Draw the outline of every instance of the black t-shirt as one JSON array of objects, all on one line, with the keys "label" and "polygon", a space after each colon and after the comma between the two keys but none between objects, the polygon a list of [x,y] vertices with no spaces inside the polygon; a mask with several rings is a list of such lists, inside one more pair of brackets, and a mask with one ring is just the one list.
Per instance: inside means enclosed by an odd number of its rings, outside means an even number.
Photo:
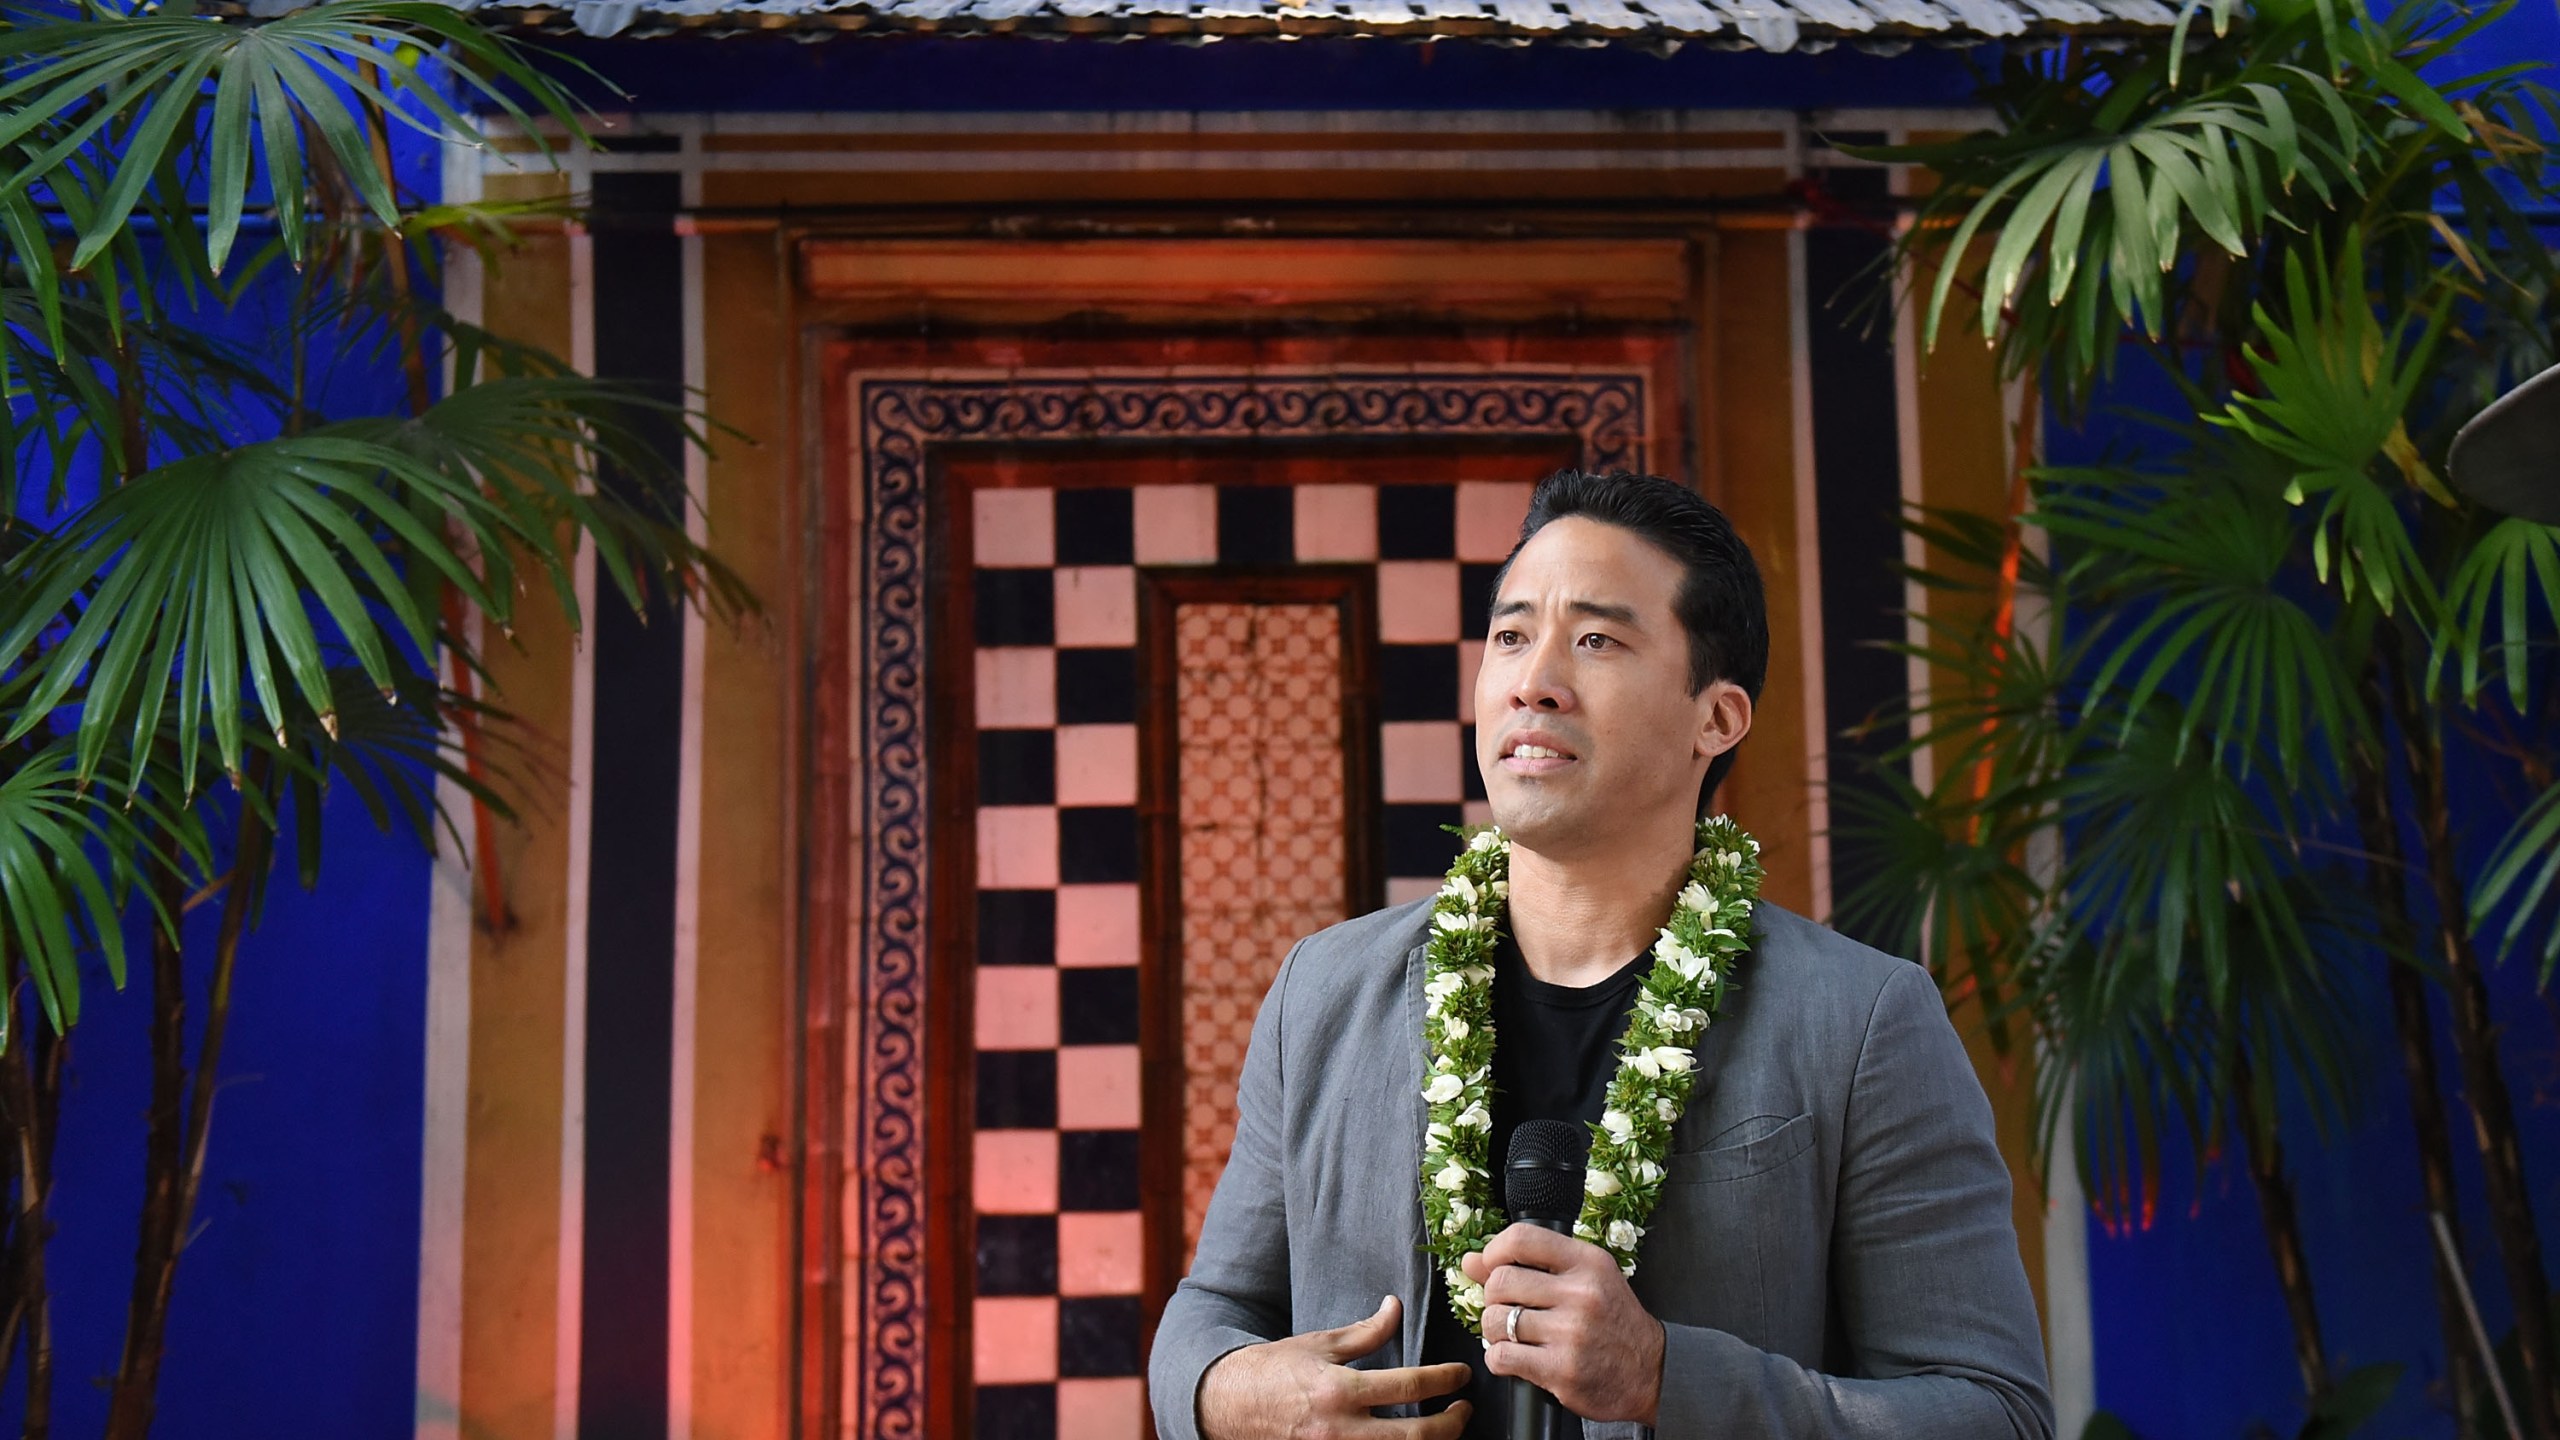
[{"label": "black t-shirt", "polygon": [[[1530,1119],[1562,1119],[1584,1127],[1598,1122],[1618,1060],[1618,1048],[1652,957],[1642,953],[1602,982],[1584,988],[1543,983],[1530,974],[1515,944],[1506,935],[1497,948],[1491,1001],[1495,1031],[1490,1167],[1496,1204],[1503,1204],[1503,1163],[1513,1131]],[[1475,1403],[1466,1434],[1469,1440],[1505,1440],[1509,1422],[1509,1381],[1484,1370],[1482,1342],[1458,1320],[1448,1301],[1445,1282],[1434,1267],[1428,1287],[1432,1301],[1423,1336],[1423,1364],[1466,1363],[1474,1376],[1462,1395]]]}]

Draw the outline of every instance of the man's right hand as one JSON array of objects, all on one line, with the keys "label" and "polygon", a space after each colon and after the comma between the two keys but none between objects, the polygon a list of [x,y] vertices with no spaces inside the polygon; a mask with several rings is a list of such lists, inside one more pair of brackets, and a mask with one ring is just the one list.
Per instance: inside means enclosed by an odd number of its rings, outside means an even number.
[{"label": "man's right hand", "polygon": [[1353,1369],[1347,1362],[1376,1351],[1396,1334],[1402,1305],[1389,1295],[1372,1316],[1345,1326],[1236,1349],[1212,1364],[1202,1378],[1197,1403],[1203,1440],[1427,1440],[1456,1440],[1466,1426],[1469,1404],[1461,1399],[1438,1415],[1391,1420],[1372,1417],[1371,1408],[1418,1402],[1455,1392],[1469,1381],[1470,1367],[1460,1363],[1373,1370]]}]

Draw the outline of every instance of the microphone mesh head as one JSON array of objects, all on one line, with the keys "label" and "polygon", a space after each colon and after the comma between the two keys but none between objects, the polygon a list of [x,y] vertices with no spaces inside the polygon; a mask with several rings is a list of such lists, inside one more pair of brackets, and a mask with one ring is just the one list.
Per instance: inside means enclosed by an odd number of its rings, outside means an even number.
[{"label": "microphone mesh head", "polygon": [[1513,1218],[1570,1222],[1580,1213],[1589,1142],[1583,1128],[1559,1119],[1533,1119],[1519,1125],[1510,1139],[1505,1166],[1505,1197]]}]

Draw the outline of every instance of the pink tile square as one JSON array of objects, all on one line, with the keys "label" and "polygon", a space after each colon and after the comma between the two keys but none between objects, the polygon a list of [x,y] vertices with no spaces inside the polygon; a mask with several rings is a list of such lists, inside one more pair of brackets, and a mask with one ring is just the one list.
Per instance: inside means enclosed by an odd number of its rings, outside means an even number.
[{"label": "pink tile square", "polygon": [[1135,1129],[1141,1125],[1140,1063],[1138,1047],[1132,1045],[1113,1046],[1067,1046],[1057,1050],[1057,1121],[1061,1130]]},{"label": "pink tile square", "polygon": [[1300,562],[1376,560],[1378,554],[1376,488],[1369,485],[1304,485],[1295,487],[1293,499],[1295,554]]},{"label": "pink tile square", "polygon": [[984,806],[977,813],[977,883],[981,888],[1000,889],[1046,888],[1058,884],[1058,820],[1055,806]]},{"label": "pink tile square", "polygon": [[1059,805],[1135,805],[1138,798],[1138,751],[1137,726],[1124,724],[1060,726],[1056,732],[1055,793]]},{"label": "pink tile square", "polygon": [[1025,646],[980,648],[975,654],[977,724],[982,728],[1036,728],[1055,724],[1056,666],[1054,652],[1050,647]]},{"label": "pink tile square", "polygon": [[972,496],[972,530],[976,565],[983,567],[1042,567],[1054,564],[1054,515],[1053,492],[1047,489],[979,488]]},{"label": "pink tile square", "polygon": [[1138,964],[1140,956],[1140,902],[1138,886],[1131,884],[1061,885],[1056,900],[1057,963],[1063,967],[1106,967]]},{"label": "pink tile square", "polygon": [[1059,1040],[1059,989],[1056,968],[1046,965],[995,965],[978,967],[975,974],[975,1040],[980,1050],[1046,1049],[1056,1046]]},{"label": "pink tile square", "polygon": [[1217,555],[1216,489],[1208,485],[1139,485],[1133,491],[1133,554],[1138,565],[1214,563]]},{"label": "pink tile square", "polygon": [[973,1135],[972,1186],[975,1209],[982,1214],[1044,1214],[1056,1211],[1059,1202],[1057,1133],[1053,1130],[981,1130]]},{"label": "pink tile square", "polygon": [[1057,1379],[1058,1301],[1053,1297],[976,1297],[972,1320],[973,1380],[977,1384],[1040,1383]]},{"label": "pink tile square", "polygon": [[1453,722],[1394,722],[1380,725],[1382,798],[1387,802],[1456,803],[1463,799],[1462,769],[1464,747],[1460,724]]},{"label": "pink tile square", "polygon": [[1146,1434],[1144,1381],[1140,1377],[1068,1378],[1057,1382],[1057,1440],[1142,1440]]},{"label": "pink tile square", "polygon": [[1489,801],[1471,800],[1462,804],[1462,823],[1473,826],[1489,825],[1493,823],[1493,819]]},{"label": "pink tile square", "polygon": [[1392,561],[1379,564],[1377,572],[1380,637],[1386,643],[1432,643],[1457,641],[1460,637],[1460,569],[1455,561]]},{"label": "pink tile square", "polygon": [[1136,1294],[1142,1289],[1145,1248],[1143,1217],[1139,1212],[1082,1213],[1071,1212],[1059,1214],[1057,1238],[1059,1294],[1070,1296]]},{"label": "pink tile square", "polygon": [[1485,643],[1482,639],[1461,640],[1458,646],[1459,674],[1457,713],[1462,724],[1477,724],[1475,695],[1482,665]]},{"label": "pink tile square", "polygon": [[1393,906],[1430,897],[1436,893],[1442,882],[1439,877],[1391,877],[1386,880],[1387,904]]},{"label": "pink tile square", "polygon": [[1135,569],[1127,566],[1099,566],[1095,567],[1062,567],[1054,572],[1054,631],[1056,643],[1063,647],[1124,647],[1134,645],[1137,637]]},{"label": "pink tile square", "polygon": [[1527,483],[1463,482],[1456,487],[1456,558],[1468,562],[1498,562],[1506,558],[1517,541],[1534,486]]}]

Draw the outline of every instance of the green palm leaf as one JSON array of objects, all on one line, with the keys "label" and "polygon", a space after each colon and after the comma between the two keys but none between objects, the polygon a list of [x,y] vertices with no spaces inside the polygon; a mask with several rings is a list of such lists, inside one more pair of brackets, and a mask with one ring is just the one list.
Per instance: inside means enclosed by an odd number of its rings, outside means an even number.
[{"label": "green palm leaf", "polygon": [[[86,794],[69,745],[57,742],[13,750],[0,760],[0,942],[26,960],[45,1018],[58,1031],[77,1021],[79,1010],[79,960],[91,952],[103,956],[114,984],[122,986],[127,969],[122,914],[136,890],[133,856],[148,847],[127,811],[99,805]],[[175,924],[148,887],[139,887],[163,927]],[[0,1007],[0,1051],[9,1045],[8,1007]]]},{"label": "green palm leaf", "polygon": [[2494,647],[2510,704],[2521,713],[2527,708],[2530,648],[2551,643],[2549,630],[2536,627],[2533,606],[2538,598],[2544,626],[2560,615],[2560,528],[2510,516],[2495,522],[2473,542],[2447,584],[2445,598],[2446,623],[2436,628],[2427,689],[2433,691],[2448,660],[2460,660],[2463,703],[2476,706],[2482,686],[2482,662],[2488,653],[2493,615],[2498,638]]},{"label": "green palm leaf", "polygon": [[[525,100],[584,138],[567,93],[537,70],[520,44],[474,23],[464,12],[425,0],[334,0],[252,24],[94,9],[0,32],[0,154],[14,159],[0,185],[0,203],[41,190],[78,213],[74,269],[90,266],[107,253],[138,206],[186,209],[187,193],[161,185],[166,160],[196,143],[196,117],[211,110],[203,141],[211,228],[201,252],[217,271],[228,259],[249,198],[254,151],[264,162],[269,191],[287,200],[275,213],[289,253],[303,254],[304,133],[313,136],[379,223],[395,225],[401,214],[388,179],[372,163],[356,105],[370,101],[392,120],[432,136],[485,144],[483,125],[447,95],[446,86],[539,134]],[[441,49],[444,63],[429,71],[406,62],[420,48]],[[83,162],[105,152],[119,161],[103,174]]]},{"label": "green palm leaf", "polygon": [[2510,916],[2501,944],[2512,949],[2537,920],[2542,924],[2539,951],[2542,984],[2548,985],[2555,966],[2560,964],[2560,926],[2544,910],[2560,883],[2560,783],[2549,786],[2530,804],[2504,837],[2474,886],[2470,920],[2475,931],[2485,928],[2493,914],[2503,906]]},{"label": "green palm leaf", "polygon": [[2088,692],[2119,716],[2126,735],[2150,714],[2153,699],[2172,687],[2184,701],[2173,738],[2180,757],[2203,735],[2209,764],[2230,764],[2244,778],[2262,746],[2272,753],[2279,775],[2291,783],[2316,766],[2334,766],[2339,751],[2364,732],[2354,684],[2323,624],[2284,581],[2296,541],[2293,519],[2267,482],[2261,460],[2233,446],[2202,449],[2178,472],[2091,469],[2042,471],[2031,523],[2070,545],[2086,601],[2125,617],[2103,638],[2092,638]]}]

